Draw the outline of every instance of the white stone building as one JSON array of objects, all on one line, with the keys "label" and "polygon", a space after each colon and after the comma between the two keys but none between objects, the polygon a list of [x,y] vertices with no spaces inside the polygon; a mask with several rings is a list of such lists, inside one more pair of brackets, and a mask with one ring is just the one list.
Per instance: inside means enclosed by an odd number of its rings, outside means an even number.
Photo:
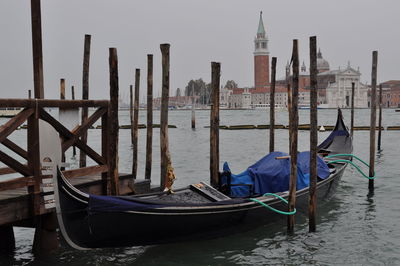
[{"label": "white stone building", "polygon": [[327,107],[331,108],[335,108],[339,107],[342,108],[351,107],[352,83],[355,83],[355,88],[354,103],[355,107],[360,108],[368,108],[368,87],[360,82],[360,78],[361,74],[359,71],[352,68],[349,63],[346,69],[342,70],[339,67],[339,70],[334,70],[321,73],[319,75],[335,75],[335,81],[328,84],[326,91],[326,97]]}]

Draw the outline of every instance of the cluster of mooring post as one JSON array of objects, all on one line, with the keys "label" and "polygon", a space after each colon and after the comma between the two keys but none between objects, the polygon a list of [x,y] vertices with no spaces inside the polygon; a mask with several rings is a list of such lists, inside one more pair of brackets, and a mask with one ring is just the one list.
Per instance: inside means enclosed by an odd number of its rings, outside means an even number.
[{"label": "cluster of mooring post", "polygon": [[[371,115],[370,138],[370,160],[369,177],[374,177],[375,159],[375,141],[376,119],[376,95],[377,75],[377,71],[378,53],[377,51],[373,51],[372,56],[372,62],[371,85]],[[369,184],[368,186],[370,195],[371,194],[373,194],[374,190],[374,181],[373,179],[369,179]]]},{"label": "cluster of mooring post", "polygon": [[[293,75],[292,77],[291,102],[289,126],[290,144],[289,142],[290,152],[290,159],[291,165],[290,170],[289,193],[288,207],[288,211],[290,212],[294,211],[296,202],[296,194],[297,172],[297,161],[298,139],[298,97],[299,75],[299,64],[298,43],[298,39],[293,40],[292,63],[292,69]],[[294,231],[295,218],[294,215],[288,215],[287,229],[289,233],[293,233]]]}]

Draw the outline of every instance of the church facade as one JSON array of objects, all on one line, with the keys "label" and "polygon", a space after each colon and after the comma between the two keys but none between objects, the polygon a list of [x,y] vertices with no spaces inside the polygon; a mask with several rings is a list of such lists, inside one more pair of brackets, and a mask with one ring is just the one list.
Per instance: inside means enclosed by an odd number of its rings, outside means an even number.
[{"label": "church facade", "polygon": [[[362,108],[368,107],[368,86],[360,82],[361,72],[352,68],[349,63],[346,69],[330,70],[329,62],[323,58],[321,51],[319,50],[317,56],[317,67],[318,73],[317,77],[318,89],[318,104],[327,108],[350,107],[351,91],[353,81],[355,85],[355,107]],[[269,53],[268,44],[269,40],[265,30],[261,11],[256,35],[254,41],[254,85],[250,88],[223,89],[221,95],[221,100],[227,108],[241,108],[248,109],[262,107],[269,107],[270,99],[270,77]],[[275,101],[276,107],[287,107],[287,87],[291,82],[290,66],[288,61],[284,78],[276,81],[275,92]],[[303,61],[299,75],[299,106],[309,106],[310,102],[310,76]]]}]

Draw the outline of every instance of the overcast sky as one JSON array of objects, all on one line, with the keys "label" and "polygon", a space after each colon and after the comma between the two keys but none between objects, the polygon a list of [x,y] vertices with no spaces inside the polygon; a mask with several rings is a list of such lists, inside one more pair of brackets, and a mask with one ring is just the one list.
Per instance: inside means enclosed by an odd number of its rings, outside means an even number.
[{"label": "overcast sky", "polygon": [[[232,78],[242,87],[253,85],[253,43],[259,21],[259,12],[263,10],[263,18],[269,41],[270,56],[278,57],[278,77],[284,76],[284,67],[290,56],[293,39],[299,39],[301,61],[309,65],[308,54],[309,36],[315,35],[324,58],[330,63],[331,69],[346,67],[349,60],[354,68],[360,67],[362,81],[371,83],[372,50],[378,50],[378,82],[400,78],[399,66],[400,56],[399,48],[400,2],[396,0],[338,0],[334,1],[316,0],[243,1],[227,0],[158,0],[135,1],[131,0],[42,0],[42,21],[45,89],[45,98],[59,98],[59,78],[66,78],[67,98],[71,97],[70,86],[74,84],[77,96],[81,97],[84,34],[92,34],[92,45],[90,67],[90,98],[109,98],[108,47],[117,47],[119,63],[120,91],[123,96],[127,95],[130,84],[134,84],[134,68],[141,68],[141,102],[146,89],[147,54],[154,54],[154,95],[158,97],[161,84],[161,55],[159,45],[163,43],[171,43],[170,75],[171,95],[175,93],[176,88],[184,88],[189,80],[201,78],[206,82],[210,81],[211,61],[221,62],[221,85]],[[33,89],[30,5],[29,0],[0,0],[0,64],[1,98],[27,97],[28,89]]]}]

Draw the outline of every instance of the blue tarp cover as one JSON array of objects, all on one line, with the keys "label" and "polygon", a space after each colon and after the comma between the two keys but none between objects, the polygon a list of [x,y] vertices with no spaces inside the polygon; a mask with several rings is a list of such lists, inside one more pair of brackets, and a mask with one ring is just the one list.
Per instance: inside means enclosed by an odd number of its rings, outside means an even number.
[{"label": "blue tarp cover", "polygon": [[[231,197],[242,197],[267,193],[273,193],[286,191],[289,189],[290,169],[290,159],[274,159],[277,157],[289,155],[283,152],[272,152],[264,157],[254,164],[250,166],[243,172],[237,175],[232,174],[231,185],[242,184],[252,185],[252,191],[248,190],[250,186],[242,186],[240,185],[231,187]],[[299,190],[309,186],[309,175],[310,151],[298,153],[298,167],[297,190]],[[328,177],[330,173],[327,165],[319,156],[317,159],[317,169],[318,175],[322,180]],[[228,164],[225,162],[224,167],[224,171],[230,171]],[[226,183],[226,178],[222,178],[222,183]]]}]

